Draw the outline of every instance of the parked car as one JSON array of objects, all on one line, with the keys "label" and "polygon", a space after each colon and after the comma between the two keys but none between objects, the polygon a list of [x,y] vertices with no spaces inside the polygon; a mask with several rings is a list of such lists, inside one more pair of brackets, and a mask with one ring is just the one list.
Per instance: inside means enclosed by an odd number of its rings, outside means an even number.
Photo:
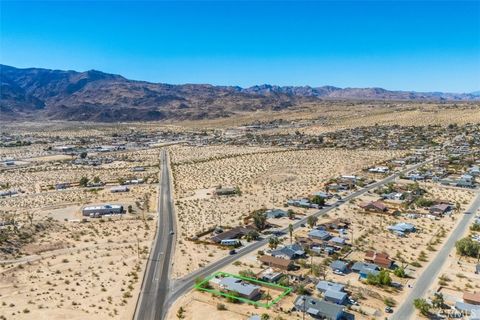
[{"label": "parked car", "polygon": [[388,313],[393,313],[393,309],[391,307],[387,306],[386,308],[385,306],[385,312]]},{"label": "parked car", "polygon": [[233,255],[237,253],[236,250],[230,250],[229,253],[231,255]]}]

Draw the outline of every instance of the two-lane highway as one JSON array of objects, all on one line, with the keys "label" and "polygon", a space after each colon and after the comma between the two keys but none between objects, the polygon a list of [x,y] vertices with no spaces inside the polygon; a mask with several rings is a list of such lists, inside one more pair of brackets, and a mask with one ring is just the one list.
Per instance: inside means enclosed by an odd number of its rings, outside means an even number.
[{"label": "two-lane highway", "polygon": [[137,302],[134,319],[145,320],[163,319],[166,310],[163,306],[166,300],[170,285],[169,276],[170,263],[174,248],[175,234],[171,234],[175,231],[175,221],[173,203],[171,189],[170,169],[169,165],[168,154],[165,150],[161,150],[160,159],[161,175],[159,185],[158,214],[158,227],[156,237],[154,241],[145,273],[139,298]]}]

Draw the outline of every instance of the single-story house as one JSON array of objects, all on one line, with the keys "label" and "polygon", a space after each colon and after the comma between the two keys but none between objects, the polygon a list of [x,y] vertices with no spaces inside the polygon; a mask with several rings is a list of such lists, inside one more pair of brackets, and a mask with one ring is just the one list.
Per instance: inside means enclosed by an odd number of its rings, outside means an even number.
[{"label": "single-story house", "polygon": [[274,283],[281,279],[283,275],[283,273],[279,272],[274,272],[272,268],[268,268],[260,273],[261,274],[258,274],[257,278],[263,281]]},{"label": "single-story house", "polygon": [[360,262],[355,262],[351,268],[351,270],[359,274],[361,278],[366,278],[369,274],[378,275],[380,268],[378,265],[370,263]]},{"label": "single-story house", "polygon": [[444,203],[440,204],[434,205],[429,208],[429,210],[431,214],[442,215],[446,213],[452,209],[452,206],[449,204],[442,204]]},{"label": "single-story house", "polygon": [[122,205],[110,204],[104,204],[106,205],[92,206],[88,206],[83,208],[82,211],[82,215],[84,216],[99,215],[99,216],[109,214],[121,214],[125,211],[122,209],[124,209]]},{"label": "single-story house", "polygon": [[322,240],[322,241],[330,239],[331,237],[330,233],[324,230],[313,229],[308,233],[308,237],[314,239]]},{"label": "single-story house", "polygon": [[219,283],[219,287],[224,290],[238,293],[240,297],[246,298],[252,300],[260,296],[260,286],[254,285],[237,278],[233,277],[223,277]]},{"label": "single-story house", "polygon": [[480,292],[474,293],[464,292],[463,297],[464,302],[467,303],[480,306]]},{"label": "single-story house", "polygon": [[324,297],[324,300],[332,302],[338,304],[343,304],[346,300],[348,296],[348,295],[344,290],[344,285],[338,283],[327,281],[320,281],[316,286],[316,287],[319,292],[323,293]]},{"label": "single-story house", "polygon": [[325,230],[333,230],[346,229],[350,226],[350,222],[348,220],[340,218],[336,218],[338,219],[333,219],[332,221],[318,225],[317,228],[322,227],[324,227]]},{"label": "single-story house", "polygon": [[327,185],[326,185],[325,189],[328,191],[335,191],[348,190],[349,188],[349,186],[345,184],[332,183]]},{"label": "single-story house", "polygon": [[334,271],[339,271],[343,273],[346,273],[348,270],[348,263],[340,260],[335,260],[330,264],[330,268]]},{"label": "single-story house", "polygon": [[314,203],[312,203],[307,199],[294,199],[286,201],[289,206],[290,205],[297,207],[308,208],[319,208],[319,205]]},{"label": "single-story house", "polygon": [[338,237],[334,237],[330,239],[329,242],[330,243],[333,245],[342,246],[346,244],[346,242],[344,238]]},{"label": "single-story house", "polygon": [[381,253],[373,251],[367,251],[365,254],[364,260],[367,262],[375,264],[383,268],[390,269],[393,265],[393,260],[390,259],[388,254],[384,253]]},{"label": "single-story house", "polygon": [[328,199],[332,198],[332,195],[328,193],[324,192],[317,192],[312,194],[314,195],[312,196],[317,196],[324,199]]},{"label": "single-story house", "polygon": [[338,320],[342,319],[344,312],[344,307],[336,304],[310,297],[301,295],[297,297],[294,303],[294,310],[307,313],[314,318],[319,319],[334,320]]},{"label": "single-story house", "polygon": [[407,178],[413,181],[425,180],[425,175],[418,173],[413,173],[408,175],[407,174]]},{"label": "single-story house", "polygon": [[394,200],[398,201],[406,199],[403,193],[399,192],[391,192],[393,193],[383,194],[382,197],[383,199]]},{"label": "single-story house", "polygon": [[455,308],[459,311],[466,314],[472,314],[470,313],[480,314],[480,306],[471,304],[465,302],[457,301],[455,304]]},{"label": "single-story house", "polygon": [[266,216],[268,219],[277,218],[287,217],[288,215],[287,211],[280,209],[270,209],[272,210],[268,210],[265,212]]},{"label": "single-story house", "polygon": [[236,227],[218,234],[212,237],[211,238],[212,241],[216,243],[221,243],[222,241],[223,240],[238,239],[244,236],[253,229],[249,228],[241,227]]},{"label": "single-story house", "polygon": [[309,249],[310,249],[313,247],[319,247],[323,246],[323,242],[318,241],[307,237],[299,237],[297,238],[296,239],[298,244],[300,244],[304,250]]},{"label": "single-story house", "polygon": [[283,270],[291,270],[294,265],[292,260],[275,257],[267,255],[263,255],[259,257],[259,261],[263,263],[261,264],[267,265],[272,268],[280,269]]},{"label": "single-story house", "polygon": [[405,233],[415,232],[416,229],[414,225],[409,223],[401,222],[402,223],[398,223],[392,226],[387,227],[388,230],[393,232],[397,234],[402,236],[406,234]]},{"label": "single-story house", "polygon": [[325,292],[330,290],[337,291],[344,291],[345,286],[342,284],[324,280],[317,282],[316,288],[322,293],[326,293]]},{"label": "single-story house", "polygon": [[274,257],[278,257],[292,260],[293,259],[300,258],[305,256],[305,252],[303,248],[300,244],[294,243],[295,244],[288,245],[276,250],[272,250],[271,255]]},{"label": "single-story house", "polygon": [[385,166],[379,166],[372,168],[368,169],[369,172],[374,173],[387,173],[389,172],[389,168]]},{"label": "single-story house", "polygon": [[337,304],[337,305],[341,305],[345,303],[348,297],[348,295],[347,293],[342,291],[337,291],[329,290],[324,293],[324,300],[327,301]]},{"label": "single-story house", "polygon": [[378,201],[371,201],[369,202],[360,204],[359,206],[366,211],[381,212],[387,212],[388,210],[388,208],[382,202]]}]

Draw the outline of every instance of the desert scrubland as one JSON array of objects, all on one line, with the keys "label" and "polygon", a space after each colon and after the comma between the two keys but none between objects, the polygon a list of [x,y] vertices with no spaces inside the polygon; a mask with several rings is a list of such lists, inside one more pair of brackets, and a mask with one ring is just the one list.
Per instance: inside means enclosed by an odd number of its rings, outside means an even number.
[{"label": "desert scrubland", "polygon": [[[212,156],[203,156],[211,160],[176,164],[174,160],[180,158],[175,155],[178,149],[182,153],[196,152],[193,147],[176,147],[172,148],[172,163],[175,191],[175,204],[179,232],[184,239],[218,225],[231,226],[243,225],[243,218],[247,217],[253,210],[264,208],[282,208],[288,199],[305,196],[322,190],[326,181],[341,174],[352,174],[368,166],[403,154],[402,152],[388,151],[378,151],[312,150],[282,150],[262,151],[252,154],[245,154],[244,148],[239,148],[238,155],[215,160],[218,150],[212,147]],[[201,248],[191,246],[189,242],[184,240],[178,245],[174,266],[174,275],[182,276],[215,259],[221,254],[226,255],[227,251],[212,247],[208,251],[208,245]],[[241,194],[234,196],[214,196],[214,189],[218,186],[231,186],[240,188]],[[208,153],[210,147],[203,147],[201,153]]]}]

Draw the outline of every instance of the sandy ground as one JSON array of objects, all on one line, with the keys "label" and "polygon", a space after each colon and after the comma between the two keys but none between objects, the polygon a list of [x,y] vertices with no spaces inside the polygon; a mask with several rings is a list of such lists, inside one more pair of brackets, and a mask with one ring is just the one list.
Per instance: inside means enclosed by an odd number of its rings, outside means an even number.
[{"label": "sandy ground", "polygon": [[108,318],[123,319],[131,319],[152,238],[154,233],[155,220],[124,219],[101,222],[93,221],[85,224],[77,223],[66,224],[60,231],[51,233],[46,241],[25,249],[36,255],[42,248],[55,243],[60,243],[65,250],[54,251],[39,260],[20,265],[2,265],[0,272],[0,287],[1,313],[9,319],[86,319],[104,319]]},{"label": "sandy ground", "polygon": [[[115,161],[97,166],[91,166],[75,165],[67,161],[60,162],[51,159],[38,162],[32,162],[31,165],[13,170],[8,170],[2,173],[1,181],[3,184],[8,183],[11,189],[21,190],[26,193],[37,193],[43,191],[53,190],[56,184],[63,183],[78,184],[82,177],[87,177],[91,182],[96,176],[104,183],[118,184],[119,177],[125,180],[136,179],[157,179],[158,175],[158,149],[142,150],[134,152],[129,152],[115,153],[114,157]],[[145,166],[145,171],[137,172],[130,171],[134,166]],[[97,155],[97,158],[110,157],[107,154]]]},{"label": "sandy ground", "polygon": [[[34,235],[33,241],[19,248],[21,253],[14,255],[0,254],[0,314],[8,319],[131,319],[133,314],[156,225],[158,166],[159,149],[130,151],[101,154],[97,156],[113,158],[113,162],[94,167],[72,165],[64,156],[44,155],[34,147],[30,152],[22,148],[0,148],[6,156],[18,158],[28,157],[29,166],[2,171],[1,182],[9,184],[12,189],[25,191],[17,196],[0,198],[0,220],[7,215],[13,214],[21,227],[28,222],[27,215],[33,215],[33,223],[45,221],[52,218],[57,221],[56,227]],[[130,205],[134,211],[130,214],[89,220],[81,224],[81,210],[85,205],[106,204],[122,204],[126,210]],[[74,187],[64,190],[52,190],[46,186],[63,182],[75,183],[82,175],[92,179],[97,176],[104,182],[114,182],[103,189],[97,190]],[[147,183],[129,186],[130,191],[125,193],[110,193],[110,187],[117,184],[117,178],[144,178]],[[133,166],[142,166],[147,169],[142,172],[131,172]]]},{"label": "sandy ground", "polygon": [[[172,160],[175,191],[175,206],[180,234],[173,271],[174,277],[182,276],[229,252],[214,246],[196,246],[186,239],[200,232],[216,225],[235,226],[243,224],[243,218],[254,210],[262,208],[282,208],[288,199],[307,195],[323,189],[323,184],[330,178],[343,174],[352,174],[367,166],[403,154],[399,152],[379,151],[375,152],[334,150],[307,150],[245,154],[244,148],[239,148],[239,156],[220,157],[220,159],[206,156],[210,147],[203,147],[201,153],[210,161],[184,162],[177,165]],[[234,196],[214,196],[212,190],[218,185],[239,187],[242,195]],[[173,151],[172,159],[182,159],[182,155],[197,149],[192,147],[176,147]],[[180,156],[174,155],[177,149],[183,150]],[[213,155],[218,154],[218,148],[212,148]]]}]

